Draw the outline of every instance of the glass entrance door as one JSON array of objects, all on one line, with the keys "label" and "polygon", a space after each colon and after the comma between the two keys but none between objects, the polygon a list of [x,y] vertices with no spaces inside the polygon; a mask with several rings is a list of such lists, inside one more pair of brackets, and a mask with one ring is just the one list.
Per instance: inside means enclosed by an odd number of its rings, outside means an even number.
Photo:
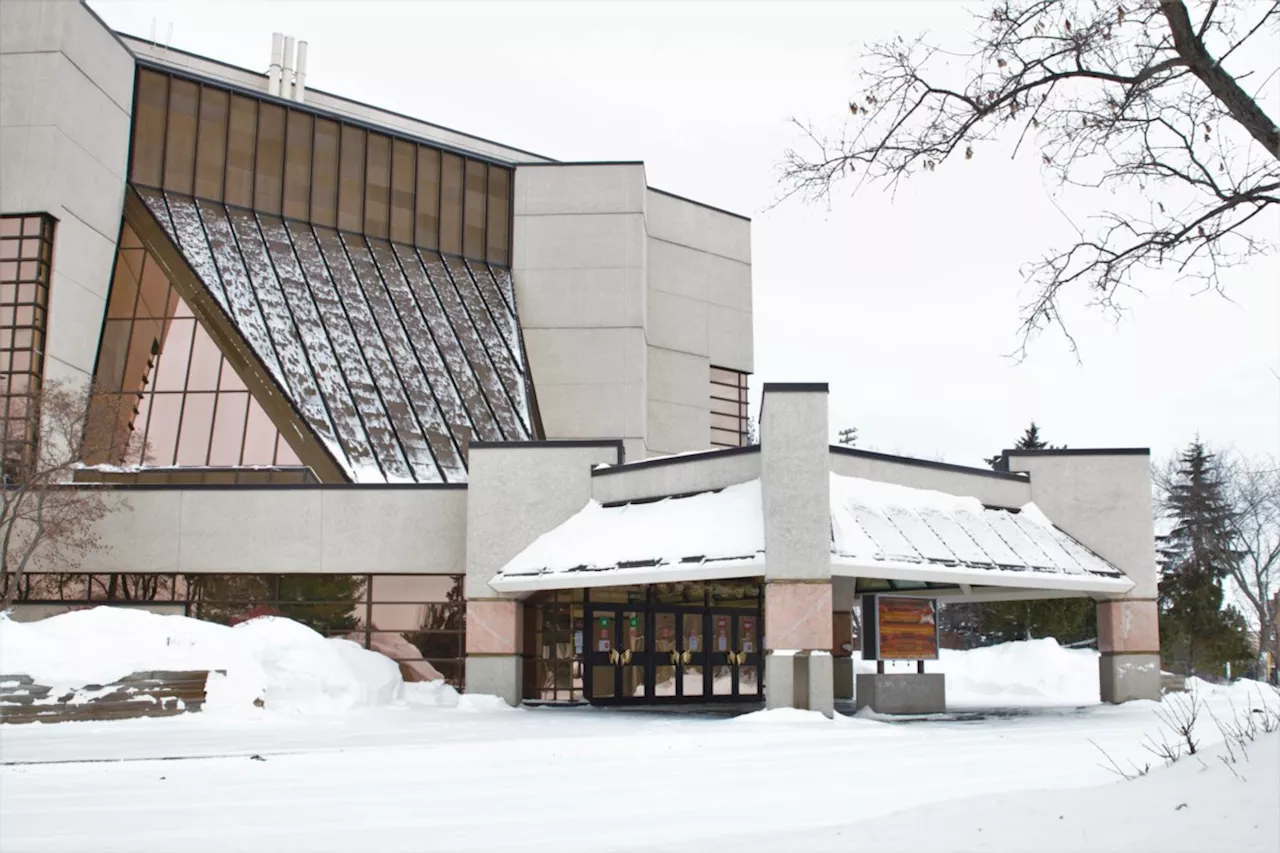
[{"label": "glass entrance door", "polygon": [[762,695],[762,652],[759,639],[761,618],[759,611],[717,610],[713,609],[710,614],[710,644],[708,665],[711,670],[711,695],[715,697],[757,699]]},{"label": "glass entrance door", "polygon": [[585,590],[582,662],[585,699],[597,704],[665,703],[742,700],[757,701],[762,697],[762,604],[758,583],[749,580],[711,584],[684,590],[679,584]]},{"label": "glass entrance door", "polygon": [[588,660],[586,686],[587,697],[594,702],[614,702],[646,699],[649,695],[648,665],[646,613],[644,607],[588,605],[587,620],[590,625],[590,646],[586,656]]},{"label": "glass entrance door", "polygon": [[654,629],[654,698],[701,699],[705,694],[705,658],[706,654],[705,617],[703,611],[684,608],[670,609],[657,606],[653,609]]}]

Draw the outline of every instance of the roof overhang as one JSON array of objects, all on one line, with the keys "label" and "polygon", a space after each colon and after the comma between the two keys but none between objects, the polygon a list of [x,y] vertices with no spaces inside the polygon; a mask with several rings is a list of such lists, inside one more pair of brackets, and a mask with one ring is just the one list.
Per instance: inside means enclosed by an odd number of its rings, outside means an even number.
[{"label": "roof overhang", "polygon": [[[1033,503],[1016,510],[987,507],[974,498],[832,474],[830,509],[831,535],[830,576],[935,584],[967,591],[977,588],[1014,596],[1116,596],[1136,586],[1123,572],[1054,525]],[[494,590],[506,593],[652,583],[717,580],[768,574],[761,483],[754,480],[694,494],[610,504],[593,501],[512,558],[489,584]]]},{"label": "roof overhang", "polygon": [[491,587],[500,592],[513,593],[551,590],[694,581],[725,580],[763,574],[764,561],[762,555],[751,557],[668,563],[646,566],[618,566],[596,569],[585,567],[567,570],[519,575],[500,575],[489,583]]},{"label": "roof overhang", "polygon": [[898,580],[1034,590],[1052,590],[1085,594],[1117,595],[1127,592],[1135,586],[1134,582],[1126,577],[1113,578],[1094,575],[1068,575],[1054,572],[1022,571],[1008,569],[891,561],[872,561],[836,556],[832,560],[832,575],[840,577]]}]

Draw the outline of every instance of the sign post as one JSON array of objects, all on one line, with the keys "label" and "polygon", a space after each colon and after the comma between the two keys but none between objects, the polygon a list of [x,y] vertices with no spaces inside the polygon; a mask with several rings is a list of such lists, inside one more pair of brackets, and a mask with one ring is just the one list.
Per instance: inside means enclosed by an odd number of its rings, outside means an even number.
[{"label": "sign post", "polygon": [[[869,707],[876,712],[892,714],[919,714],[940,713],[945,710],[945,682],[942,673],[924,673],[924,661],[939,659],[938,605],[935,599],[889,596],[871,594],[861,596],[862,616],[862,659],[877,661],[877,672],[873,674],[857,674],[855,698],[857,708]],[[916,673],[885,673],[884,661],[916,660]]]},{"label": "sign post", "polygon": [[862,648],[864,660],[937,660],[939,647],[936,599],[893,597],[878,595],[863,595],[862,599],[863,617],[863,638]]}]

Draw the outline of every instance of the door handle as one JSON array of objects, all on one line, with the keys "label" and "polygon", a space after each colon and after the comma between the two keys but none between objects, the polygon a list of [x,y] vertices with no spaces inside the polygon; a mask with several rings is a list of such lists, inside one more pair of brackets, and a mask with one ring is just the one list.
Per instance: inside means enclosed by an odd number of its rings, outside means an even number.
[{"label": "door handle", "polygon": [[632,652],[629,648],[625,650],[623,650],[619,657],[620,663],[623,665],[629,664],[632,658]]},{"label": "door handle", "polygon": [[616,666],[619,662],[621,656],[616,649],[612,649],[609,654],[609,659],[610,663]]},{"label": "door handle", "polygon": [[689,665],[692,660],[692,651],[687,649],[680,655],[680,661],[685,665]]},{"label": "door handle", "polygon": [[670,652],[670,660],[672,665],[675,666],[680,664],[682,659],[680,652],[674,650]]}]

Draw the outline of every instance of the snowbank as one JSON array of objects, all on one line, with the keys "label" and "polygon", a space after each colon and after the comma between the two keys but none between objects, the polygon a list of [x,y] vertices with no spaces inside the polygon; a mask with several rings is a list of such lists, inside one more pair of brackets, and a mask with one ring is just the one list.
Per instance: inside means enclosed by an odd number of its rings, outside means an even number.
[{"label": "snowbank", "polygon": [[[740,715],[732,718],[731,722],[736,723],[761,724],[790,724],[831,723],[833,718],[828,718],[820,712],[793,708],[775,708]],[[845,720],[841,715],[836,715],[835,719]]]},{"label": "snowbank", "polygon": [[[969,650],[941,650],[940,660],[927,662],[926,671],[946,674],[946,699],[948,710],[968,708],[1076,706],[1091,705],[1100,703],[1098,676],[1098,652],[1094,650],[1062,648],[1053,638],[1014,642]],[[886,672],[915,672],[915,661],[897,664],[887,664]],[[875,661],[855,660],[858,672],[875,672]]]},{"label": "snowbank", "polygon": [[105,684],[135,672],[159,670],[224,670],[226,675],[214,673],[208,682],[206,712],[252,712],[258,699],[268,708],[307,713],[339,712],[351,708],[389,704],[398,700],[404,685],[396,662],[344,639],[328,639],[295,621],[276,617],[262,617],[231,627],[175,615],[160,615],[134,609],[99,607],[63,614],[35,622],[17,623],[0,614],[0,672],[27,674],[59,691],[91,684]]}]

